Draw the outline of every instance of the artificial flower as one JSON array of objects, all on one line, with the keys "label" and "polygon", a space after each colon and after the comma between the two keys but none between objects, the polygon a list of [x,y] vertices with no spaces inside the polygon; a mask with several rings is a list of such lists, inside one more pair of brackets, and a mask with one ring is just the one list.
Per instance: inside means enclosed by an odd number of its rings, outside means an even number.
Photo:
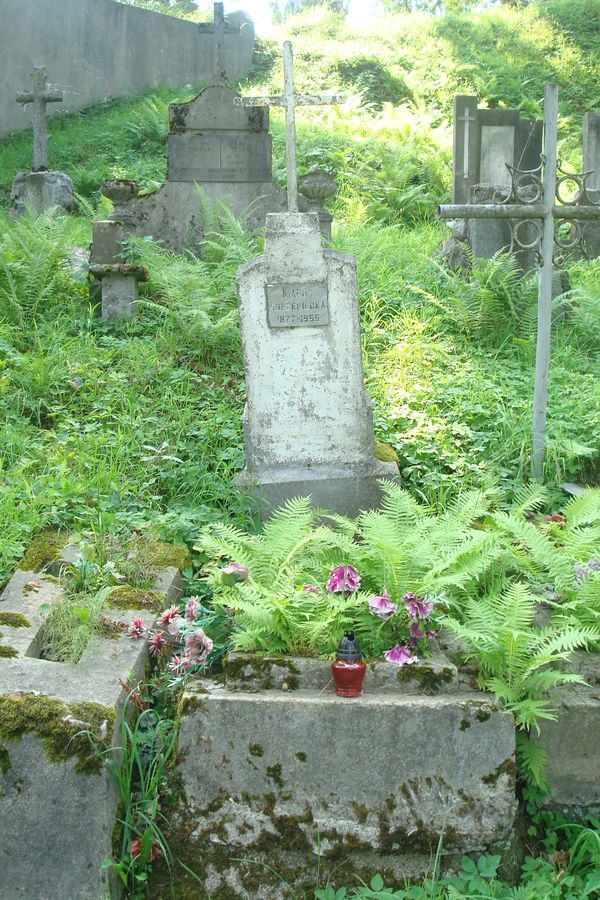
[{"label": "artificial flower", "polygon": [[168,626],[172,620],[180,615],[179,606],[172,606],[172,607],[164,611],[160,617],[158,621],[161,626]]},{"label": "artificial flower", "polygon": [[244,566],[235,562],[231,562],[220,570],[223,583],[228,585],[232,585],[239,582],[248,580],[249,576],[249,570]]},{"label": "artificial flower", "polygon": [[384,656],[387,661],[399,666],[413,664],[418,662],[418,658],[412,655],[404,643],[395,646],[384,652]]},{"label": "artificial flower", "polygon": [[304,584],[302,588],[302,591],[315,594],[319,594],[320,593],[320,589],[315,585],[311,584]]},{"label": "artificial flower", "polygon": [[193,622],[197,618],[200,607],[200,602],[198,596],[193,596],[188,599],[185,608],[185,621],[189,623]]},{"label": "artificial flower", "polygon": [[144,627],[142,619],[137,617],[132,620],[132,622],[129,627],[128,633],[131,638],[135,640],[139,639],[142,635],[144,631]]},{"label": "artificial flower", "polygon": [[332,592],[341,592],[349,594],[355,591],[360,587],[361,579],[355,568],[349,565],[335,567],[330,573],[326,586],[327,591]]},{"label": "artificial flower", "polygon": [[433,603],[422,599],[412,592],[408,592],[401,600],[405,604],[409,617],[414,620],[428,618],[433,608]]},{"label": "artificial flower", "polygon": [[155,632],[151,637],[149,641],[148,647],[150,655],[156,657],[161,655],[163,651],[166,642],[164,636],[159,632]]},{"label": "artificial flower", "polygon": [[190,668],[196,665],[203,665],[205,664],[209,654],[213,648],[213,642],[205,633],[201,627],[187,637],[185,645],[184,658],[184,668]]},{"label": "artificial flower", "polygon": [[[136,838],[130,842],[130,846],[129,848],[132,858],[136,858],[140,856],[141,850],[141,838]],[[157,843],[153,841],[148,862],[152,862],[161,856],[161,852]]]},{"label": "artificial flower", "polygon": [[416,639],[421,639],[424,637],[424,633],[421,630],[416,622],[412,622],[410,628],[410,634],[411,638]]},{"label": "artificial flower", "polygon": [[398,608],[397,604],[389,601],[389,596],[384,589],[380,595],[372,597],[368,602],[368,608],[373,614],[385,620],[397,612]]}]

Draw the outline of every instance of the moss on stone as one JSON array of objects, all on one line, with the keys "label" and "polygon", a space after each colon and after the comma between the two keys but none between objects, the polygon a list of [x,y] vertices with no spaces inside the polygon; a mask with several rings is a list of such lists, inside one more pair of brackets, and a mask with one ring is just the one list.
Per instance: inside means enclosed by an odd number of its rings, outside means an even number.
[{"label": "moss on stone", "polygon": [[360,804],[353,800],[351,806],[354,808],[356,814],[357,820],[360,824],[365,824],[368,818],[369,813],[368,809],[364,804]]},{"label": "moss on stone", "polygon": [[167,567],[174,567],[182,571],[191,566],[191,558],[189,550],[184,546],[165,543],[154,537],[146,535],[142,536],[136,536],[130,541],[129,548],[138,557],[143,569],[151,573]]},{"label": "moss on stone", "polygon": [[0,771],[4,773],[8,772],[12,766],[9,755],[7,747],[3,745],[0,745]]},{"label": "moss on stone", "polygon": [[110,607],[125,610],[136,610],[140,609],[158,613],[162,610],[163,600],[161,595],[155,592],[138,588],[134,588],[128,585],[122,585],[117,587],[111,592],[106,601],[106,605]]},{"label": "moss on stone", "polygon": [[397,453],[391,444],[375,439],[375,453],[376,459],[386,462],[394,462],[398,465],[399,458]]},{"label": "moss on stone", "polygon": [[249,745],[249,752],[252,756],[259,757],[264,756],[264,749],[261,745],[253,743]]},{"label": "moss on stone", "polygon": [[0,625],[15,628],[26,628],[30,627],[30,622],[23,614],[12,612],[0,612]]},{"label": "moss on stone", "polygon": [[42,740],[48,759],[54,763],[61,763],[76,757],[75,770],[83,774],[96,774],[102,769],[102,763],[92,746],[91,739],[102,748],[109,745],[114,723],[114,709],[91,702],[82,702],[67,704],[38,694],[10,694],[0,698],[0,737],[2,741],[19,740],[25,733],[32,733]]},{"label": "moss on stone", "polygon": [[0,658],[13,658],[17,657],[18,653],[14,647],[7,645],[0,645]]},{"label": "moss on stone", "polygon": [[515,762],[512,758],[508,758],[496,768],[494,772],[482,777],[482,783],[494,786],[502,775],[506,775],[509,777],[510,783],[514,783],[517,775],[517,768]]},{"label": "moss on stone", "polygon": [[197,694],[205,694],[208,692],[194,689],[194,693],[183,693],[178,705],[177,719],[184,715],[192,715],[196,712],[206,712],[206,702]]},{"label": "moss on stone", "polygon": [[282,776],[282,767],[279,763],[266,768],[266,773],[267,777],[271,779],[280,789],[284,787],[284,782]]},{"label": "moss on stone", "polygon": [[297,759],[302,762],[306,762],[307,758],[307,754],[305,752],[301,751],[295,754]]},{"label": "moss on stone", "polygon": [[439,693],[442,685],[453,682],[455,673],[455,669],[448,666],[436,669],[426,664],[417,664],[415,665],[399,667],[397,674],[397,680],[402,683],[415,682],[420,686],[427,695],[434,695]]},{"label": "moss on stone", "polygon": [[28,571],[37,572],[41,570],[43,566],[57,558],[64,546],[64,540],[61,539],[59,532],[53,529],[45,529],[34,538],[29,545],[17,568],[21,570]]},{"label": "moss on stone", "polygon": [[235,687],[240,690],[271,690],[274,686],[274,672],[278,669],[286,672],[281,688],[287,690],[298,690],[301,672],[290,657],[257,654],[229,656],[223,661],[223,667],[227,683],[235,683]]}]

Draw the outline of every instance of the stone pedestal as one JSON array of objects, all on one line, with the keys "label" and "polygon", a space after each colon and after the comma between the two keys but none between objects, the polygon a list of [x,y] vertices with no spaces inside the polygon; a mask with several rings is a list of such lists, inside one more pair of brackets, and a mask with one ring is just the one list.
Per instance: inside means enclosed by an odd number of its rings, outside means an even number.
[{"label": "stone pedestal", "polygon": [[[101,281],[101,317],[106,320],[114,320],[121,317],[132,317],[135,313],[138,300],[138,282],[147,279],[147,270],[139,265],[123,262],[124,227],[122,222],[111,220],[93,222],[92,261],[89,271],[92,276]],[[94,301],[93,285],[90,289],[91,296]]]},{"label": "stone pedestal", "polygon": [[11,206],[9,212],[11,219],[22,215],[28,208],[38,213],[52,207],[57,207],[67,211],[72,210],[74,204],[73,195],[74,190],[72,181],[69,176],[61,172],[39,171],[41,172],[18,173],[13,182],[11,194]]},{"label": "stone pedestal", "polygon": [[237,282],[248,400],[244,415],[246,465],[241,481],[263,505],[264,512],[294,496],[311,494],[315,505],[350,515],[379,504],[378,478],[397,476],[396,464],[379,462],[375,457],[371,398],[364,389],[355,261],[350,255],[323,249],[317,213],[269,214],[267,221],[264,255],[239,268]]},{"label": "stone pedestal", "polygon": [[[368,882],[376,871],[400,885],[405,876],[419,878],[429,870],[443,833],[442,872],[457,868],[464,853],[504,852],[511,843],[516,812],[514,751],[515,741],[512,717],[499,711],[491,696],[459,688],[456,668],[440,654],[433,666],[426,663],[413,673],[385,662],[369,665],[362,698],[337,698],[330,683],[330,664],[322,660],[237,658],[226,666],[226,686],[204,682],[188,690],[183,700],[178,756],[182,794],[171,824],[187,836],[177,850],[203,880],[207,894],[270,899],[279,895],[275,871],[299,893],[313,883],[319,865],[323,884],[349,885],[358,875]],[[257,860],[256,883],[249,889],[242,866],[233,860]]]}]

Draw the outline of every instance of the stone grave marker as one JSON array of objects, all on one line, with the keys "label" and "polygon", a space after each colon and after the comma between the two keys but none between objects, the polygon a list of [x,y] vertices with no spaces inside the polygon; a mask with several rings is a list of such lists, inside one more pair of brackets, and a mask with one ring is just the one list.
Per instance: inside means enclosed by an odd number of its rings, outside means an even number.
[{"label": "stone grave marker", "polygon": [[[147,278],[147,272],[143,266],[128,263],[123,255],[125,236],[123,222],[114,220],[94,221],[92,243],[93,253],[89,273],[101,282],[101,314],[103,319],[112,320],[122,317],[130,317],[134,315],[138,301],[138,282]],[[94,299],[94,284],[90,289],[90,297]]]},{"label": "stone grave marker", "polygon": [[16,101],[24,105],[32,104],[33,150],[33,160],[31,173],[18,173],[14,179],[11,194],[11,205],[10,216],[15,217],[23,213],[28,207],[39,213],[51,206],[57,206],[69,210],[73,204],[73,185],[71,179],[64,172],[48,171],[48,136],[46,105],[50,103],[62,102],[63,96],[60,91],[50,89],[47,82],[47,75],[45,67],[35,67],[32,72],[33,90],[17,93]]},{"label": "stone grave marker", "polygon": [[317,213],[298,213],[295,162],[295,108],[300,98],[294,93],[291,43],[284,43],[286,94],[286,132],[289,212],[267,215],[264,255],[239,268],[237,284],[248,399],[244,415],[246,467],[240,479],[268,509],[298,495],[311,495],[315,505],[351,515],[379,504],[378,478],[398,475],[396,464],[379,462],[375,457],[371,400],[364,388],[361,349],[356,266],[352,256],[323,248]]},{"label": "stone grave marker", "polygon": [[[478,109],[476,96],[456,96],[454,106],[453,175],[452,203],[457,204],[493,202],[495,196],[509,194],[511,185],[510,167],[521,169],[533,169],[539,165],[542,137],[542,121],[522,119],[518,110],[502,109]],[[506,222],[469,219],[466,225],[466,239],[475,257],[491,258],[498,251],[511,249],[510,229]],[[519,262],[526,272],[537,264],[533,255],[521,249],[518,253]]]}]

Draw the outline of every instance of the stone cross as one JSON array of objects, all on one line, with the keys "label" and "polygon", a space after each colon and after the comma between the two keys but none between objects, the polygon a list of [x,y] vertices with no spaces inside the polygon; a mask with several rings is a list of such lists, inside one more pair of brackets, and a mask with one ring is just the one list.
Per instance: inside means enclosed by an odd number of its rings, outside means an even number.
[{"label": "stone cross", "polygon": [[286,132],[286,157],[287,179],[288,212],[298,212],[298,196],[296,154],[295,110],[297,106],[336,104],[345,101],[345,95],[305,95],[295,93],[294,86],[293,54],[291,41],[285,41],[283,45],[284,77],[284,96],[250,97],[236,98],[233,104],[250,107],[279,106],[285,108]]},{"label": "stone cross", "polygon": [[46,103],[62,102],[63,94],[56,90],[48,90],[47,81],[46,67],[34,67],[32,74],[33,91],[20,92],[16,97],[17,102],[23,105],[32,103],[33,145],[33,163],[32,170],[36,172],[48,169],[48,133],[46,117]]},{"label": "stone cross", "polygon": [[[515,246],[537,252],[540,264],[538,280],[538,317],[532,439],[532,475],[537,480],[542,481],[547,410],[547,394],[550,352],[553,268],[555,261],[555,243],[561,253],[582,245],[579,222],[592,221],[600,222],[600,206],[586,190],[586,175],[564,175],[557,179],[558,88],[556,84],[547,84],[545,90],[544,115],[544,138],[542,164],[539,168],[527,171],[508,166],[512,184],[494,204],[456,204],[440,206],[439,217],[444,220],[459,219],[510,220],[512,228],[512,241]],[[561,196],[561,184],[566,181],[575,181],[580,188],[576,197],[566,199]],[[555,220],[563,220],[571,226],[572,236],[565,238],[555,237]],[[535,234],[532,240],[530,230]]]},{"label": "stone cross", "polygon": [[214,2],[213,23],[202,23],[199,27],[202,32],[214,34],[214,70],[212,82],[214,85],[224,84],[228,81],[225,62],[225,34],[239,33],[240,29],[238,26],[232,26],[227,24],[225,19],[223,2]]},{"label": "stone cross", "polygon": [[466,106],[462,116],[458,116],[457,121],[464,123],[464,147],[463,170],[463,179],[469,179],[469,151],[470,123],[475,124],[477,120],[476,116],[471,114],[470,110]]}]

